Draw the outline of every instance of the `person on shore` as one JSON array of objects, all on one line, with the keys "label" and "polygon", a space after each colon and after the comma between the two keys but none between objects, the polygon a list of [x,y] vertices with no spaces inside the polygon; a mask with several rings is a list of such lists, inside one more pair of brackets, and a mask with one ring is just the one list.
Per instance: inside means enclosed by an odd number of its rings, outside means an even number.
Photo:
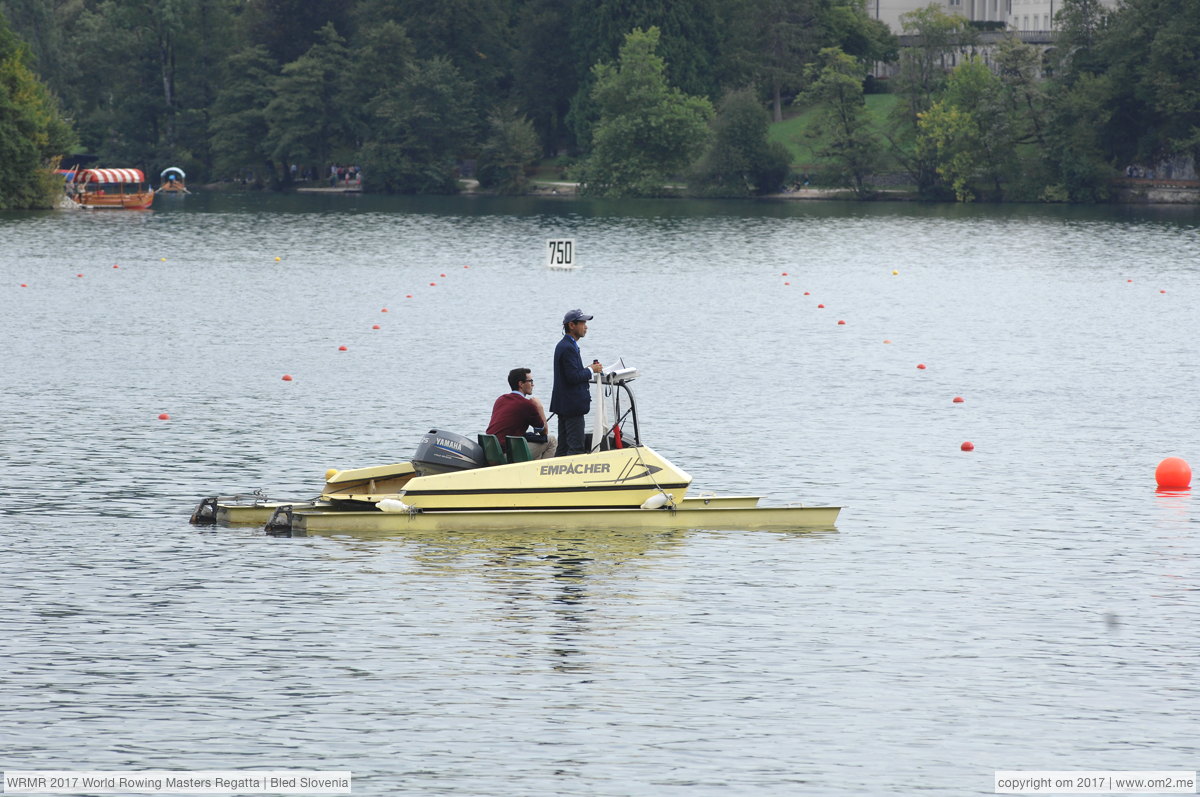
[{"label": "person on shore", "polygon": [[557,456],[585,453],[585,418],[590,408],[591,395],[590,390],[591,374],[602,372],[602,367],[597,360],[587,367],[583,366],[578,341],[587,334],[587,324],[594,316],[584,314],[579,308],[567,312],[563,319],[563,336],[555,348],[554,359],[554,379],[550,410],[558,415],[558,445]]},{"label": "person on shore", "polygon": [[532,395],[534,383],[530,368],[513,368],[507,378],[511,391],[496,398],[486,433],[497,436],[502,446],[508,451],[508,436],[525,436],[534,459],[550,458],[555,455],[557,443],[555,438],[547,435],[547,419],[542,403]]}]

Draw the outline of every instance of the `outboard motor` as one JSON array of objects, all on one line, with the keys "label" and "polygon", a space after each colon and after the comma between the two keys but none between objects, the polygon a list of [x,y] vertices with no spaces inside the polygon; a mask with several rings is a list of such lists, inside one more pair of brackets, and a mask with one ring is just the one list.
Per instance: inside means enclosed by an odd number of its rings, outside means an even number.
[{"label": "outboard motor", "polygon": [[415,454],[412,458],[412,464],[419,477],[486,466],[486,458],[483,448],[474,440],[454,433],[433,429],[423,436]]}]

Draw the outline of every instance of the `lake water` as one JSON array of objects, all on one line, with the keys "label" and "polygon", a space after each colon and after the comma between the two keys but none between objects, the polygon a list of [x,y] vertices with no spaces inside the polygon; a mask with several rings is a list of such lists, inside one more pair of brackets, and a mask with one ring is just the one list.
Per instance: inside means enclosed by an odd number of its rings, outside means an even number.
[{"label": "lake water", "polygon": [[[158,201],[153,212],[0,214],[0,339],[3,343],[0,503],[0,767],[4,769],[353,770],[355,795],[992,794],[995,770],[1196,770],[1200,604],[1200,509],[1192,492],[1156,492],[1153,470],[1164,456],[1182,456],[1200,469],[1200,210],[1193,208],[944,207],[913,204],[605,202],[463,198],[412,200],[344,196],[199,195]],[[481,432],[510,367],[530,366],[545,399],[561,314],[576,306],[594,315],[583,356],[636,364],[643,439],[694,476],[694,488],[845,507],[835,532],[554,532],[276,538],[254,529],[198,529],[186,521],[201,496],[263,489],[272,496],[311,497],[327,470],[405,460],[427,428]],[[554,273],[543,266],[545,240],[575,238],[581,270]]]}]

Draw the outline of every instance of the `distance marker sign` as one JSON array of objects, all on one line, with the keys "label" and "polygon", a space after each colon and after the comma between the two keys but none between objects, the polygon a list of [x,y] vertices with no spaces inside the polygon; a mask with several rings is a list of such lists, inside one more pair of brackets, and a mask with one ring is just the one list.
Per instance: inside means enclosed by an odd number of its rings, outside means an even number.
[{"label": "distance marker sign", "polygon": [[547,243],[547,264],[550,269],[571,270],[578,267],[575,262],[575,243],[573,239],[549,239]]}]

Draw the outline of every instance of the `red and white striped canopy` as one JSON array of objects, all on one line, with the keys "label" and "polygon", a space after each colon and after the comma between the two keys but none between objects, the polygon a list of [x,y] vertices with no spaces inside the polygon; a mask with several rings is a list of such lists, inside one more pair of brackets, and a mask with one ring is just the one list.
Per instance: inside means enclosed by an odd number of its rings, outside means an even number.
[{"label": "red and white striped canopy", "polygon": [[136,169],[121,168],[117,169],[90,169],[81,171],[76,182],[123,183],[140,183],[145,181],[143,171]]}]

